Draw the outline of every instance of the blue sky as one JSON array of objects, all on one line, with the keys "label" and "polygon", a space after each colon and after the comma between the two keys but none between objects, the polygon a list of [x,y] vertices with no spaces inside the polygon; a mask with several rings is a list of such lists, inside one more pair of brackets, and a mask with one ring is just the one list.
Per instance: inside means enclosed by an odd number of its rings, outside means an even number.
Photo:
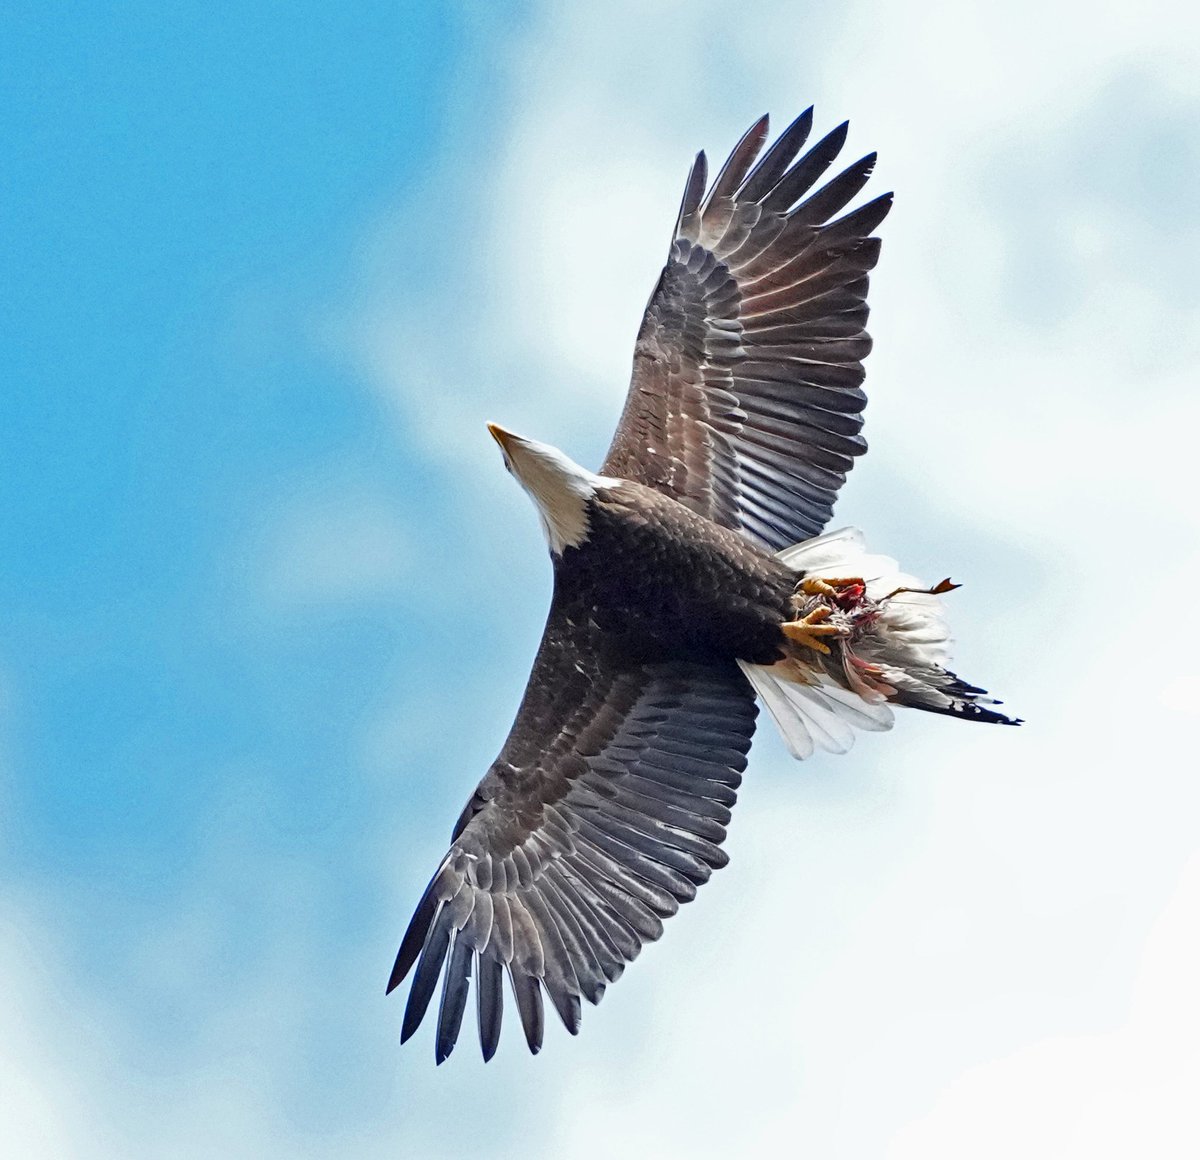
[{"label": "blue sky", "polygon": [[[0,39],[4,394],[0,406],[0,972],[0,1127],[31,1156],[262,1156],[710,1154],[801,1146],[816,1156],[1187,1155],[1199,1015],[1182,965],[1197,962],[1198,790],[1185,772],[1196,725],[1195,628],[1163,610],[1195,581],[1195,477],[1185,442],[1194,428],[1200,234],[1188,208],[1200,155],[1195,20],[1171,4],[1138,16],[1020,2],[1003,22],[981,3],[936,21],[919,6],[757,4],[733,25],[721,4],[489,7],[484,4],[330,6],[17,8]],[[396,942],[464,800],[501,743],[522,688],[550,589],[539,529],[482,428],[494,418],[596,463],[621,405],[636,320],[660,263],[691,152],[719,154],[765,109],[781,124],[812,101],[822,126],[852,118],[852,150],[880,149],[879,187],[898,190],[874,292],[867,455],[837,511],[916,572],[968,581],[953,610],[963,673],[997,689],[1031,724],[1018,734],[922,720],[797,768],[764,728],[729,841],[734,860],[585,1020],[579,1040],[554,1033],[536,1061],[509,1040],[486,1071],[469,1045],[435,1072],[428,1035],[399,1050],[400,1001],[382,994]],[[713,1089],[742,1112],[708,1120]]]}]

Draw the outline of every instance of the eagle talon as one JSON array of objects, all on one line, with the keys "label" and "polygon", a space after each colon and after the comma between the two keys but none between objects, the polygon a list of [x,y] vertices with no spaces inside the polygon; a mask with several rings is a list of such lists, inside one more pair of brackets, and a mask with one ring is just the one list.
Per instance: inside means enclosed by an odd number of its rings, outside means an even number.
[{"label": "eagle talon", "polygon": [[799,584],[799,591],[809,596],[821,596],[831,599],[838,600],[843,594],[839,589],[857,586],[866,587],[862,578],[836,578],[809,576],[802,579]]},{"label": "eagle talon", "polygon": [[781,630],[789,640],[828,656],[832,650],[818,638],[823,637],[845,635],[845,630],[837,625],[827,625],[822,623],[833,613],[830,608],[822,606],[814,609],[801,619],[781,624]]}]

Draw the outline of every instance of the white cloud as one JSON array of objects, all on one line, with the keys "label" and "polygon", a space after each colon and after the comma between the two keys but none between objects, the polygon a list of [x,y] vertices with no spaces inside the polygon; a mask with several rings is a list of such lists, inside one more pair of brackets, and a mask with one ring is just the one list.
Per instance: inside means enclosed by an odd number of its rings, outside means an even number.
[{"label": "white cloud", "polygon": [[0,1116],[6,1148],[12,1155],[38,1160],[77,1155],[86,1129],[86,1096],[63,1068],[56,1049],[63,1022],[63,1000],[46,987],[37,965],[40,956],[31,948],[25,924],[28,916],[8,904],[0,914],[0,976],[5,980],[0,992]]},{"label": "white cloud", "polygon": [[1090,1034],[1057,1035],[1026,1044],[1008,1056],[967,1069],[940,1093],[931,1111],[898,1131],[887,1156],[896,1159],[969,1154],[980,1158],[1040,1155],[1068,1158],[1118,1158],[1139,1155],[1182,1159],[1200,1154],[1200,1126],[1189,1110],[1200,1087],[1200,1008],[1193,983],[1200,971],[1200,939],[1194,918],[1200,911],[1200,858],[1192,858],[1169,905],[1155,923],[1145,947],[1127,1016],[1117,1013],[1118,1027]]}]

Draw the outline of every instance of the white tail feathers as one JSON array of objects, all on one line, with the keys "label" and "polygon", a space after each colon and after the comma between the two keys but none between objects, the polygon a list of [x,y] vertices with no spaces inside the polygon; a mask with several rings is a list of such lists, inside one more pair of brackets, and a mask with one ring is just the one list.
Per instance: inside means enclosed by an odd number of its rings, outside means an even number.
[{"label": "white tail feathers", "polygon": [[813,674],[814,684],[803,684],[786,678],[786,665],[760,666],[738,661],[740,666],[775,722],[791,754],[798,759],[810,758],[817,747],[835,753],[846,753],[853,744],[855,728],[871,731],[887,731],[894,722],[893,710],[885,703],[869,703],[855,693],[842,689],[826,676]]}]

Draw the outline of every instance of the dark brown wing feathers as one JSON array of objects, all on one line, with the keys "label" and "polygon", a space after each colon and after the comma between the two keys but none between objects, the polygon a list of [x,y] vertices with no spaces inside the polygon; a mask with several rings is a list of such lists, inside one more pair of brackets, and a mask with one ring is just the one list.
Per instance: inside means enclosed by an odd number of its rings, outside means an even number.
[{"label": "dark brown wing feathers", "polygon": [[495,1052],[502,1018],[501,974],[507,973],[529,1048],[538,1051],[543,1035],[543,991],[570,1032],[579,1027],[582,999],[595,1003],[646,941],[657,939],[667,918],[727,859],[720,848],[753,732],[756,711],[751,688],[733,662],[665,661],[623,664],[606,656],[601,631],[588,618],[567,614],[556,597],[521,709],[505,747],[464,811],[451,848],[423,897],[403,939],[389,985],[389,992],[415,968],[402,1028],[402,1041],[416,1032],[442,979],[435,1046],[439,1063],[449,1055],[460,1031],[473,976],[477,992],[477,1015],[484,1058]]},{"label": "dark brown wing feathers", "polygon": [[891,207],[890,193],[835,219],[865,186],[876,156],[865,156],[810,193],[841,151],[847,127],[841,124],[796,160],[812,126],[811,108],[799,117],[756,163],[767,133],[766,117],[750,127],[705,196],[706,163],[701,153],[689,174],[669,258],[645,313],[637,341],[629,396],[603,471],[659,489],[717,522],[742,532],[776,550],[819,533],[830,516],[834,499],[855,457],[862,453],[863,359],[871,348],[866,330],[868,273],[878,260],[879,242],[870,236]]}]

